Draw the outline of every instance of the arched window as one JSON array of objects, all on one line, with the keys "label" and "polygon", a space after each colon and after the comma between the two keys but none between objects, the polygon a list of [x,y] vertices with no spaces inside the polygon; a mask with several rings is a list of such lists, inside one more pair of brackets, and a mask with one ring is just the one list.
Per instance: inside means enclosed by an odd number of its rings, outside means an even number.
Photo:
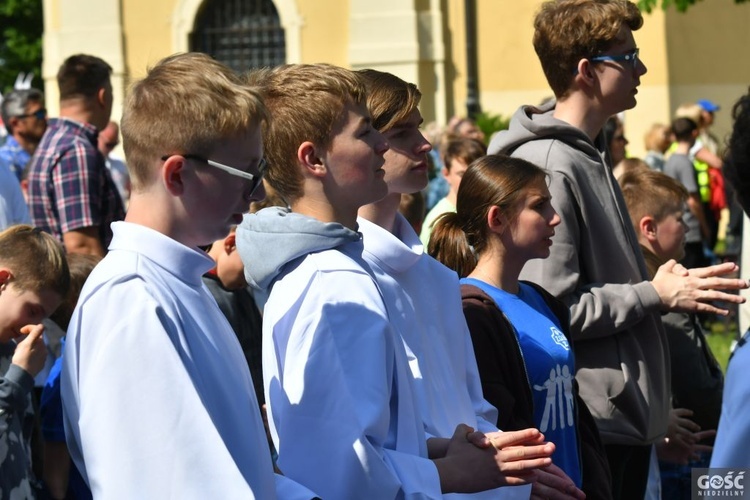
[{"label": "arched window", "polygon": [[279,16],[272,0],[205,0],[196,17],[193,31],[190,35],[190,50],[206,53],[237,71],[245,71],[251,68],[280,65],[285,63],[285,35],[280,23]]}]

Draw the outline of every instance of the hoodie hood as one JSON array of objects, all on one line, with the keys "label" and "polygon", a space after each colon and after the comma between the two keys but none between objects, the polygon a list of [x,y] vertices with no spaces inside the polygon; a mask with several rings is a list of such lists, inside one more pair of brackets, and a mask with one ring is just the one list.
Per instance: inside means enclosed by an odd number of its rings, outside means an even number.
[{"label": "hoodie hood", "polygon": [[237,227],[236,236],[237,249],[245,266],[245,276],[248,284],[265,292],[281,272],[286,264],[311,253],[331,249],[344,244],[360,240],[360,234],[345,227],[338,223],[323,223],[313,218],[292,212],[288,208],[270,207],[253,214],[246,214],[241,224]]},{"label": "hoodie hood", "polygon": [[603,134],[599,134],[594,142],[580,129],[554,117],[553,114],[556,103],[554,101],[539,107],[531,106],[522,106],[514,114],[510,122],[509,129],[500,132],[492,139],[488,148],[488,154],[503,154],[510,155],[518,148],[528,142],[543,139],[561,141],[568,144],[576,150],[592,157],[598,162],[602,152],[607,150],[604,139]]}]

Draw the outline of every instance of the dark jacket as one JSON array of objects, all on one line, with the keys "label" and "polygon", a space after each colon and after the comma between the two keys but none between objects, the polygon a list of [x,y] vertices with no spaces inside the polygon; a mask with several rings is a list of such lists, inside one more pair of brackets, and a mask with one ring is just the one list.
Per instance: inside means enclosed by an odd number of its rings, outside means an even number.
[{"label": "dark jacket", "polygon": [[[533,399],[525,364],[515,329],[493,300],[483,290],[471,285],[462,285],[461,290],[464,312],[471,335],[485,399],[498,409],[498,428],[506,431],[537,427],[533,417]],[[578,386],[575,382],[574,386],[579,446],[579,455],[581,459],[582,487],[588,500],[612,498],[611,485],[611,476],[607,460],[595,421],[578,393]],[[528,282],[524,282],[539,292],[558,319],[568,340],[572,344],[569,331],[569,312],[567,307],[539,286]]]},{"label": "dark jacket", "polygon": [[[691,419],[700,426],[702,430],[717,429],[721,412],[724,382],[722,370],[711,350],[696,314],[692,313],[671,312],[662,315],[662,321],[668,338],[671,363],[671,379],[672,407],[677,408],[685,408],[694,411]],[[660,266],[667,261],[658,257],[645,247],[641,247],[652,280]],[[713,443],[713,438],[706,440],[707,445]]]}]

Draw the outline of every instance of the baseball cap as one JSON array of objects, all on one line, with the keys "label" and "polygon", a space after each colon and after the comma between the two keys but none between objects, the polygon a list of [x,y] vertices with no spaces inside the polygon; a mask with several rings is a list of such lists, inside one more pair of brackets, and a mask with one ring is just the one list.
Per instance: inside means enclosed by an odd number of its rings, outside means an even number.
[{"label": "baseball cap", "polygon": [[706,111],[710,112],[714,112],[720,110],[720,106],[711,101],[707,99],[701,99],[697,101],[697,104]]}]

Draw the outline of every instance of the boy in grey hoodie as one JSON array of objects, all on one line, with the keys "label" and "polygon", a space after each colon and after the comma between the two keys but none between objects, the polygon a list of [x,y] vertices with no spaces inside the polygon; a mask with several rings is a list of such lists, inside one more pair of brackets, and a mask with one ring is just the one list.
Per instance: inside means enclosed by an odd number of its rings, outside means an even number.
[{"label": "boy in grey hoodie", "polygon": [[[503,433],[489,441],[482,433],[460,423],[451,438],[427,438],[413,389],[406,352],[389,319],[389,307],[362,256],[363,248],[356,219],[358,209],[387,195],[383,166],[388,143],[371,123],[364,84],[356,73],[329,65],[290,65],[255,73],[252,80],[261,84],[272,119],[266,131],[264,147],[268,161],[266,180],[288,202],[290,209],[270,208],[246,217],[237,230],[237,244],[249,284],[268,294],[263,321],[263,372],[270,431],[279,456],[278,465],[284,474],[312,489],[326,499],[373,498],[442,498],[443,493],[481,491],[505,485],[524,484],[533,479],[532,469],[549,464],[554,445],[542,443],[542,435],[535,429]],[[502,448],[514,445],[527,445],[523,450]]]},{"label": "boy in grey hoodie", "polygon": [[650,282],[621,192],[613,178],[602,129],[608,117],[635,106],[640,77],[647,72],[639,57],[633,34],[644,22],[636,5],[626,0],[555,0],[544,3],[536,18],[533,44],[557,100],[543,107],[523,106],[514,114],[508,131],[499,134],[490,144],[489,153],[507,153],[530,161],[549,170],[552,202],[563,221],[555,233],[550,258],[530,261],[520,277],[540,284],[569,305],[580,392],[596,420],[606,448],[613,477],[613,492],[617,498],[642,498],[647,481],[651,444],[665,433],[669,408],[669,356],[659,312],[667,310],[725,312],[706,302],[718,299],[738,302],[738,297],[709,289],[714,288],[745,288],[746,282],[716,277],[735,269],[732,264],[688,271],[674,261],[667,262]]}]

